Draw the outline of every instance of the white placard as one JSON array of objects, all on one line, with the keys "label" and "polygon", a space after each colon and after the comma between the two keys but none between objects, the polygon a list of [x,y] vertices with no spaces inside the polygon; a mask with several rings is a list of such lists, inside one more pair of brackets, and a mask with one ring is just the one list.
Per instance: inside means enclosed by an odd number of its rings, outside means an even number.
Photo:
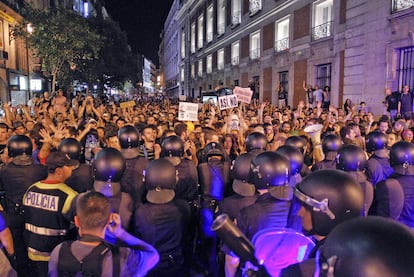
[{"label": "white placard", "polygon": [[238,101],[237,96],[233,94],[234,95],[230,95],[222,96],[218,97],[218,103],[221,111],[222,110],[237,107],[238,107]]},{"label": "white placard", "polygon": [[237,95],[238,101],[243,102],[249,104],[250,104],[253,93],[253,91],[249,88],[244,88],[236,86],[233,90],[233,94]]},{"label": "white placard", "polygon": [[183,102],[179,102],[178,119],[180,121],[198,121],[198,104],[196,103]]}]

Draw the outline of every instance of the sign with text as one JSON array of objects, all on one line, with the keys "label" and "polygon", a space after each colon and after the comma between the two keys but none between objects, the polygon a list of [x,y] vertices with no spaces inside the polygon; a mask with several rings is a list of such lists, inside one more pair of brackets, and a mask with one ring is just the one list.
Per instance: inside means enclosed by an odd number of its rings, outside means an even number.
[{"label": "sign with text", "polygon": [[179,102],[178,116],[178,120],[181,121],[198,121],[198,104],[196,103],[183,102]]},{"label": "sign with text", "polygon": [[123,109],[125,108],[134,107],[135,105],[135,101],[126,101],[128,102],[124,102],[120,103],[120,107]]},{"label": "sign with text", "polygon": [[245,103],[250,104],[253,93],[251,89],[249,88],[244,88],[236,86],[233,90],[233,94],[237,95],[238,102],[239,101]]},{"label": "sign with text", "polygon": [[233,94],[234,95],[230,95],[222,96],[218,97],[218,103],[221,111],[222,110],[237,107],[238,107],[238,101],[237,96]]}]

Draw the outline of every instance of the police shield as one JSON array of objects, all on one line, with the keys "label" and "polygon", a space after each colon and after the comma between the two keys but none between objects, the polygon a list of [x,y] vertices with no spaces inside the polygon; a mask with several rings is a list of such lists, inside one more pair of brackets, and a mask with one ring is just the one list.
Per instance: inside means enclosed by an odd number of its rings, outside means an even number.
[{"label": "police shield", "polygon": [[265,229],[259,232],[253,237],[252,242],[255,248],[255,255],[258,261],[265,266],[266,269],[270,276],[279,276],[280,271],[290,265],[301,262],[306,259],[315,245],[311,239],[291,229],[279,229],[272,228],[268,229]]}]

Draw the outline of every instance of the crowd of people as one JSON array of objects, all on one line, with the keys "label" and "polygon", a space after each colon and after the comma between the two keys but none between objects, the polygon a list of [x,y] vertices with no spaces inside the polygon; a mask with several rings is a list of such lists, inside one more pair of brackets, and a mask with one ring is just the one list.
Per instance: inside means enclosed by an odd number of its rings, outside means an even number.
[{"label": "crowd of people", "polygon": [[[356,106],[348,98],[341,108],[330,104],[330,88],[311,87],[304,82],[303,98],[296,107],[289,107],[283,97],[277,105],[253,99],[250,104],[241,104],[236,108],[221,110],[211,102],[199,103],[198,121],[178,121],[179,100],[162,97],[99,98],[88,94],[77,94],[69,99],[61,89],[54,96],[47,92],[36,96],[25,105],[12,106],[8,103],[3,104],[4,116],[0,126],[0,152],[1,156],[0,185],[1,192],[0,237],[5,250],[0,252],[0,276],[227,276],[279,274],[283,276],[312,276],[317,271],[323,276],[366,276],[371,269],[371,276],[410,276],[414,270],[414,237],[410,230],[414,228],[414,168],[413,119],[408,107],[407,93],[413,99],[407,86],[398,94],[386,90],[387,115],[373,114],[364,102]],[[237,245],[238,237],[230,232],[219,238],[212,228],[218,215],[227,215],[247,239],[256,243],[265,230],[279,230],[284,234],[293,234],[310,238],[314,247],[301,259],[291,260],[283,266],[265,263],[265,268],[244,254]],[[385,243],[363,231],[380,228]],[[356,250],[351,244],[361,240],[367,243]],[[368,260],[366,264],[360,263],[349,254]],[[391,239],[397,236],[406,238],[401,244]]]}]

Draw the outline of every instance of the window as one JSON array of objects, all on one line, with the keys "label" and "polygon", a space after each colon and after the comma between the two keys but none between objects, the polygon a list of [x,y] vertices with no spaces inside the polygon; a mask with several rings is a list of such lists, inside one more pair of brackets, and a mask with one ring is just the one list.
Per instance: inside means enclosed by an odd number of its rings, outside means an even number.
[{"label": "window", "polygon": [[396,12],[407,9],[414,7],[414,1],[412,0],[393,0],[392,7],[392,12]]},{"label": "window", "polygon": [[217,69],[219,70],[223,70],[224,68],[224,49],[219,49],[217,53]]},{"label": "window", "polygon": [[202,77],[203,73],[203,62],[201,58],[198,62],[198,76],[201,77]]},{"label": "window", "polygon": [[199,49],[203,47],[203,41],[204,39],[203,34],[204,30],[203,26],[204,22],[204,18],[203,14],[198,17],[198,41],[197,45]]},{"label": "window", "polygon": [[241,21],[241,0],[232,0],[232,9],[231,13],[232,17],[232,25],[236,25],[240,23]]},{"label": "window", "polygon": [[233,84],[234,82],[234,86],[239,86],[239,80],[237,79],[235,80],[234,80]]},{"label": "window", "polygon": [[191,64],[191,76],[193,80],[195,77],[195,64]]},{"label": "window", "polygon": [[250,58],[252,59],[256,59],[260,57],[260,31],[256,31],[256,32],[250,35]]},{"label": "window", "polygon": [[210,5],[207,9],[207,14],[206,31],[206,38],[207,42],[211,42],[213,39],[213,5]]},{"label": "window", "polygon": [[249,0],[249,7],[250,15],[254,15],[255,14],[262,9],[262,1],[260,0]]},{"label": "window", "polygon": [[288,89],[288,71],[282,71],[284,72],[279,72],[279,82],[280,86],[282,86],[287,93]]},{"label": "window", "polygon": [[212,71],[212,56],[211,54],[207,56],[206,63],[206,73],[211,73]]},{"label": "window", "polygon": [[180,45],[181,43],[180,47],[181,53],[181,58],[184,59],[185,57],[185,32],[183,29],[181,32],[181,40]]},{"label": "window", "polygon": [[318,65],[317,68],[316,84],[321,88],[325,87],[323,86],[327,86],[331,87],[331,63],[327,64]]},{"label": "window", "polygon": [[235,41],[237,42],[233,42],[231,46],[231,64],[234,65],[238,65],[239,63],[239,41]]},{"label": "window", "polygon": [[288,18],[286,18],[276,22],[275,31],[275,50],[278,52],[286,50],[289,48],[289,25],[290,21],[288,16]]},{"label": "window", "polygon": [[195,53],[196,48],[195,35],[195,23],[192,23],[191,26],[191,53]]},{"label": "window", "polygon": [[217,32],[219,36],[225,32],[226,22],[226,11],[225,0],[218,0],[217,5]]},{"label": "window", "polygon": [[184,73],[185,71],[184,70],[184,66],[181,66],[180,71],[180,81],[183,82],[184,82],[185,77]]},{"label": "window", "polygon": [[332,32],[332,12],[333,0],[323,0],[315,2],[314,7],[313,23],[312,34],[312,39],[317,40],[322,38],[331,36]]},{"label": "window", "polygon": [[405,85],[409,85],[410,89],[414,88],[414,46],[413,46],[405,48],[401,49],[400,48],[399,62],[397,71],[398,75],[398,85],[400,89]]}]

